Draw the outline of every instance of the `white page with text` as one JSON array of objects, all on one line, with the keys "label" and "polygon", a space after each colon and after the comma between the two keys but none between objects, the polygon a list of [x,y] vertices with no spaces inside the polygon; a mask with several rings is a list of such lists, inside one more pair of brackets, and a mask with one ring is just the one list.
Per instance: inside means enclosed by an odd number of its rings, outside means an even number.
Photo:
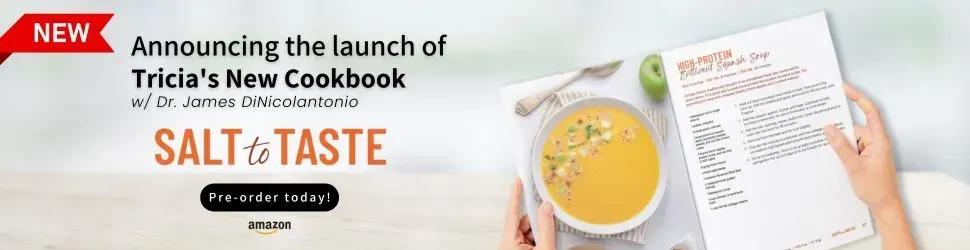
[{"label": "white page with text", "polygon": [[842,88],[842,78],[825,14],[817,13],[808,16],[661,53],[677,124],[681,138],[691,186],[706,246],[711,249],[829,249],[873,234],[870,215],[866,207],[854,195],[844,169],[822,133],[824,124],[833,124],[842,129],[848,138],[854,138],[849,106]]}]

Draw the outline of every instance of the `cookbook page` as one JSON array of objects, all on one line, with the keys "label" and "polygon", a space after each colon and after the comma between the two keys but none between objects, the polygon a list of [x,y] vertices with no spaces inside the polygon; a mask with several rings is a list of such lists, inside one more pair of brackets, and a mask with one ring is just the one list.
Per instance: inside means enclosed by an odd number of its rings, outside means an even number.
[{"label": "cookbook page", "polygon": [[664,69],[668,79],[677,128],[680,132],[690,180],[703,233],[709,249],[828,249],[873,234],[868,209],[854,195],[841,163],[823,135],[823,125],[834,124],[845,132],[848,138],[853,138],[852,123],[842,85],[842,78],[824,12],[811,15],[710,41],[662,53]]}]

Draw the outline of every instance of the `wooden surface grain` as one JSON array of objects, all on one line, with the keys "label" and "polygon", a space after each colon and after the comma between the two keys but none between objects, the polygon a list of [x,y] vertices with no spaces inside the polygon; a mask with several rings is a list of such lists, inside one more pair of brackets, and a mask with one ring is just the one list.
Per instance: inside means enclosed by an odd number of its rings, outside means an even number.
[{"label": "wooden surface grain", "polygon": [[[60,174],[0,173],[0,236],[0,249],[327,249],[494,249],[498,240],[512,177],[504,175],[460,174],[344,174],[320,173],[278,174]],[[938,173],[903,173],[900,181],[917,237],[923,249],[970,249],[970,186]],[[334,184],[340,192],[340,202],[335,210],[327,213],[213,213],[202,208],[198,196],[203,186],[215,182],[309,182]],[[293,228],[270,236],[259,235],[247,229],[247,223],[251,221],[284,220],[292,222]],[[844,249],[880,249],[878,238],[872,237],[848,245]]]}]

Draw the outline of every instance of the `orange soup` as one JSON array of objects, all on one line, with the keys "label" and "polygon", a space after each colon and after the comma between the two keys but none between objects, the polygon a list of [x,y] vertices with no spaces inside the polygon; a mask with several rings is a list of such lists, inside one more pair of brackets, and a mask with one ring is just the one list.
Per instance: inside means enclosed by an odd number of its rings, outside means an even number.
[{"label": "orange soup", "polygon": [[645,127],[636,117],[618,108],[607,106],[585,108],[571,114],[554,127],[544,144],[542,159],[542,171],[544,184],[554,202],[572,217],[591,224],[615,224],[631,219],[642,211],[654,196],[659,180],[659,161],[657,148]]}]

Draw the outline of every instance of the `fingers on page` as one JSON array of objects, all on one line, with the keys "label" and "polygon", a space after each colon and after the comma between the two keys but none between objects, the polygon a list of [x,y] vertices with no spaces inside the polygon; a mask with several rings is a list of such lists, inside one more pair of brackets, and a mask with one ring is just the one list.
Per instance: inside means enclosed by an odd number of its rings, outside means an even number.
[{"label": "fingers on page", "polygon": [[854,125],[854,129],[856,140],[859,141],[865,138],[869,138],[869,132],[868,128],[858,125]]},{"label": "fingers on page", "polygon": [[858,145],[859,152],[861,152],[867,147],[871,144],[871,132],[868,128],[857,125],[854,125],[854,129],[855,133],[856,141]]},{"label": "fingers on page", "polygon": [[528,215],[524,215],[522,216],[521,216],[518,223],[518,230],[524,233],[528,232],[531,230],[531,226]]},{"label": "fingers on page", "polygon": [[862,166],[858,153],[852,148],[844,134],[838,129],[831,125],[826,125],[824,131],[825,134],[831,146],[842,162],[845,168],[849,171],[855,171]]},{"label": "fingers on page", "polygon": [[504,237],[507,239],[511,239],[518,232],[519,222],[519,213],[521,204],[522,188],[522,184],[520,179],[516,178],[515,182],[512,189],[508,203],[508,208],[507,208],[504,231],[505,233]]},{"label": "fingers on page", "polygon": [[877,131],[884,131],[880,112],[874,102],[863,94],[863,93],[854,87],[848,84],[844,84],[844,89],[848,98],[856,103],[866,116],[866,122],[868,127]]},{"label": "fingers on page", "polygon": [[538,234],[539,232],[539,237],[537,246],[545,247],[549,249],[554,249],[555,243],[555,223],[551,204],[545,201],[539,208],[539,218],[538,222],[539,226]]}]

